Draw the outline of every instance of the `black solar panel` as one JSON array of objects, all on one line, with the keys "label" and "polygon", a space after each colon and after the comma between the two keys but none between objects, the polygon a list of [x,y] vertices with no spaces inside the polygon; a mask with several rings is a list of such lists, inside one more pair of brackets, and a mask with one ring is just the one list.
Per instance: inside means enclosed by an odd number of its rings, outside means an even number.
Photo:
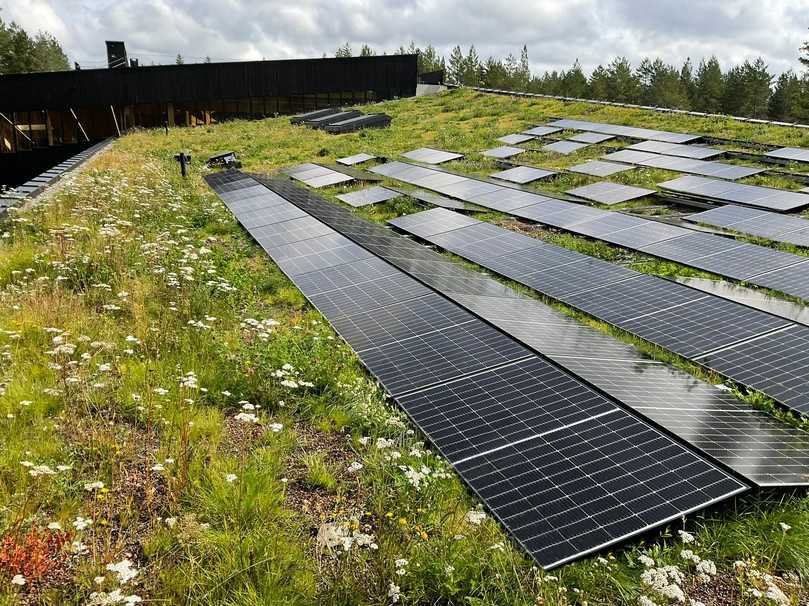
[{"label": "black solar panel", "polygon": [[534,135],[526,134],[516,134],[516,133],[500,137],[497,139],[498,141],[508,145],[516,145],[534,139],[535,137]]},{"label": "black solar panel", "polygon": [[654,194],[656,191],[647,189],[608,182],[600,182],[583,186],[569,190],[565,193],[604,204],[616,204],[649,195]]},{"label": "black solar panel", "polygon": [[562,141],[558,141],[542,146],[541,150],[550,151],[561,154],[566,155],[573,153],[583,148],[588,147],[588,144],[564,140]]},{"label": "black solar panel", "polygon": [[792,328],[782,331],[707,355],[698,361],[741,384],[760,391],[773,397],[784,404],[809,417],[809,375],[806,371],[809,366],[809,327],[793,326]]},{"label": "black solar panel", "polygon": [[809,150],[799,148],[784,147],[766,153],[766,155],[770,157],[789,161],[804,162],[809,162]]},{"label": "black solar panel", "polygon": [[569,171],[603,178],[623,171],[632,170],[632,167],[612,162],[608,162],[596,160],[591,160],[584,163],[570,167]]},{"label": "black solar panel", "polygon": [[[457,464],[460,474],[487,503],[492,511],[536,560],[548,568],[565,563],[590,546],[611,544],[645,529],[662,519],[673,520],[682,512],[697,509],[700,503],[717,500],[737,490],[737,483],[702,460],[695,459],[681,447],[636,419],[618,412],[560,429],[555,432]],[[557,451],[568,461],[565,465],[558,464]],[[654,452],[654,463],[644,455]]]},{"label": "black solar panel", "polygon": [[415,161],[431,164],[438,164],[452,160],[458,159],[463,157],[463,154],[462,154],[429,148],[420,148],[402,154],[402,156]]},{"label": "black solar panel", "polygon": [[555,172],[527,166],[518,166],[513,168],[498,172],[491,175],[491,177],[516,183],[522,184],[555,175]]},{"label": "black solar panel", "polygon": [[809,301],[809,264],[802,262],[782,269],[755,276],[749,280],[754,283],[775,290],[784,292],[803,299]]},{"label": "black solar panel", "polygon": [[668,181],[658,184],[661,188],[685,194],[703,197],[720,201],[779,211],[787,211],[799,209],[809,205],[809,195],[803,193],[788,191],[765,187],[726,182],[700,177],[693,177],[689,176]]},{"label": "black solar panel", "polygon": [[686,143],[700,138],[700,136],[691,134],[667,132],[658,130],[592,122],[580,120],[563,119],[549,123],[553,126],[561,128],[588,131],[639,139],[661,141],[673,143]]},{"label": "black solar panel", "polygon": [[614,135],[603,134],[592,132],[584,132],[571,136],[568,140],[582,143],[593,144],[598,144],[613,139]]},{"label": "black solar panel", "polygon": [[658,141],[645,141],[629,146],[627,149],[681,157],[695,159],[704,159],[717,156],[724,154],[724,151],[707,147],[660,142]]},{"label": "black solar panel", "polygon": [[511,157],[525,152],[526,149],[509,146],[502,146],[494,148],[481,152],[484,156],[503,159]]},{"label": "black solar panel", "polygon": [[399,193],[380,186],[376,186],[335,196],[342,201],[354,207],[360,207],[390,200],[399,197]]}]

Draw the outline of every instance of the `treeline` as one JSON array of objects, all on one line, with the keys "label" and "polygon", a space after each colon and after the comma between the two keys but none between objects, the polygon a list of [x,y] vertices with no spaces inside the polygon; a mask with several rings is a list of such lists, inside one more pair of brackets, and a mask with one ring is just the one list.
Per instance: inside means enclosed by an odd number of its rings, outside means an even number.
[{"label": "treeline", "polygon": [[[801,75],[788,71],[776,77],[761,58],[724,70],[716,57],[701,60],[696,66],[689,60],[680,66],[669,65],[660,59],[644,59],[635,67],[624,57],[616,58],[606,65],[600,65],[587,75],[577,61],[569,69],[534,75],[530,71],[527,47],[523,47],[519,57],[510,55],[503,59],[488,58],[482,61],[473,45],[465,53],[458,45],[453,49],[447,62],[431,45],[421,50],[412,41],[409,47],[400,47],[397,53],[417,53],[419,58],[419,73],[444,69],[447,82],[464,85],[656,106],[788,121],[809,121],[809,72]],[[809,41],[801,49],[801,63],[809,67]],[[351,47],[347,44],[337,50],[337,56],[351,56]],[[376,54],[365,44],[360,54],[365,55]]]},{"label": "treeline", "polygon": [[51,35],[45,32],[40,32],[32,36],[14,22],[7,24],[0,18],[0,75],[20,73],[50,71],[61,71],[70,69],[69,61],[58,41]]}]

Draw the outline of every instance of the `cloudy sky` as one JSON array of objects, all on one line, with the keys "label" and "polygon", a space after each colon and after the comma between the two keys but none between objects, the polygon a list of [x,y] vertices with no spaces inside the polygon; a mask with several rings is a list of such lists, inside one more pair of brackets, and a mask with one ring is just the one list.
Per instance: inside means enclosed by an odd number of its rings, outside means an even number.
[{"label": "cloudy sky", "polygon": [[69,57],[87,67],[105,67],[104,39],[125,40],[130,56],[140,57],[141,64],[172,62],[178,51],[190,62],[209,56],[215,61],[272,58],[318,57],[349,41],[357,52],[362,43],[390,52],[413,39],[419,47],[431,43],[447,55],[455,44],[476,46],[481,56],[516,54],[527,43],[533,71],[566,67],[578,58],[586,70],[621,54],[636,62],[643,56],[659,56],[672,63],[715,54],[725,66],[763,55],[773,72],[802,68],[797,60],[799,46],[809,37],[809,0],[262,0],[0,0],[0,17],[7,21],[15,20],[29,30],[48,30],[61,40]]}]

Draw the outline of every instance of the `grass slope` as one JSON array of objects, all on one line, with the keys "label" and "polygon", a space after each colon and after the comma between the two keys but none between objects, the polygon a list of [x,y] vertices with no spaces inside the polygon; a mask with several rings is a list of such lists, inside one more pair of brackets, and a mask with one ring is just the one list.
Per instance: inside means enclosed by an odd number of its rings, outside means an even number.
[{"label": "grass slope", "polygon": [[[805,498],[761,495],[689,520],[687,529],[680,526],[546,575],[535,568],[467,493],[459,480],[370,381],[352,353],[238,225],[202,180],[202,159],[217,151],[235,149],[248,170],[269,171],[298,161],[327,160],[362,151],[391,155],[424,145],[470,152],[494,146],[494,138],[553,116],[571,116],[787,144],[809,144],[797,130],[542,100],[519,100],[461,92],[378,104],[395,118],[391,129],[336,136],[289,126],[287,118],[223,124],[208,128],[140,132],[124,137],[49,200],[29,211],[14,213],[2,230],[0,251],[0,604],[297,604],[453,604],[469,606],[504,604],[798,604],[809,569],[809,513]],[[680,267],[620,253],[608,247],[540,230],[538,235],[587,252],[643,266],[652,273],[682,273]],[[413,208],[401,201],[363,212],[378,221]],[[194,156],[190,178],[181,180],[172,155],[183,148]],[[486,175],[495,165],[474,155],[455,165],[465,171]],[[663,178],[659,171],[636,171],[641,184]],[[532,161],[561,166],[564,161],[536,154]]]}]

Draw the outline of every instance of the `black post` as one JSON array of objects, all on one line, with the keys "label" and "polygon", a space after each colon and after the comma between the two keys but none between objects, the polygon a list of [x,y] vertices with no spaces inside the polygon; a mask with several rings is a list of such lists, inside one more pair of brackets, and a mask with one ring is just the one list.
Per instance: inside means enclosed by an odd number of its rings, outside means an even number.
[{"label": "black post", "polygon": [[175,154],[174,159],[179,161],[181,169],[181,174],[184,179],[187,175],[187,165],[191,160],[191,155],[188,155],[183,152],[178,153],[180,154]]}]

